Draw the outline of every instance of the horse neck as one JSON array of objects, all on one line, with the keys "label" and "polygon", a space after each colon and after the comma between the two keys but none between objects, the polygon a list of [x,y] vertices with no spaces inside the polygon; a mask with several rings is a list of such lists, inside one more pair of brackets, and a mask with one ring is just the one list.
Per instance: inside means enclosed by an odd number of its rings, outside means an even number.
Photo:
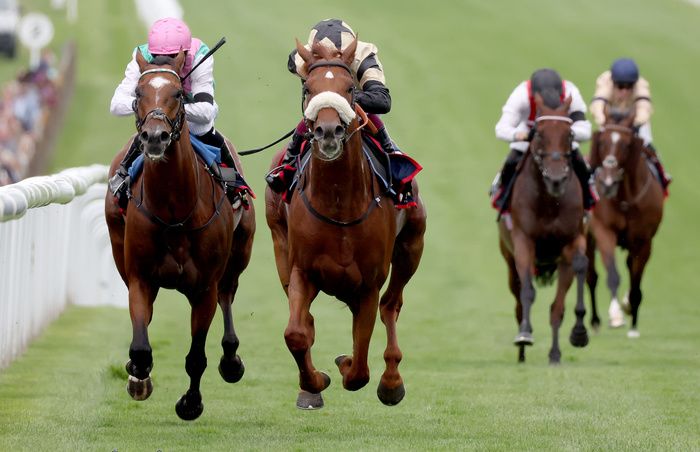
[{"label": "horse neck", "polygon": [[628,148],[629,156],[628,160],[624,167],[625,175],[622,184],[622,192],[621,194],[624,199],[630,199],[637,195],[643,188],[647,182],[648,178],[651,177],[651,173],[647,166],[643,152],[640,147],[636,147],[632,142]]},{"label": "horse neck", "polygon": [[197,190],[197,171],[196,158],[189,139],[189,133],[184,126],[180,140],[172,142],[166,151],[166,159],[159,162],[152,162],[146,157],[143,172],[144,196],[149,208],[155,213],[164,210],[176,217],[184,211],[188,212],[192,209],[198,195]]},{"label": "horse neck", "polygon": [[[353,211],[356,205],[366,208],[366,199],[372,196],[373,180],[370,168],[363,154],[360,132],[356,132],[348,141],[343,144],[344,148],[341,156],[332,161],[324,161],[312,155],[308,172],[307,190],[316,200],[325,201],[325,205],[334,206],[337,211]],[[349,133],[356,128],[350,127]]]}]

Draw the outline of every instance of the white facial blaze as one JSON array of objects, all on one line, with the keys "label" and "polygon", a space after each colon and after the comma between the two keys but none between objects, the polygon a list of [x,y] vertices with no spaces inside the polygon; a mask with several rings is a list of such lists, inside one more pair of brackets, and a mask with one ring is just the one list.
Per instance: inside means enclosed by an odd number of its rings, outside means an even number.
[{"label": "white facial blaze", "polygon": [[333,74],[330,70],[326,72],[325,77],[325,78],[330,79],[334,79],[334,75]]},{"label": "white facial blaze", "polygon": [[149,80],[148,84],[154,88],[154,89],[158,89],[166,85],[170,84],[170,82],[166,77],[160,76],[156,76]]},{"label": "white facial blaze", "polygon": [[612,132],[611,137],[612,143],[614,146],[618,142],[620,138],[620,134],[617,132]]},{"label": "white facial blaze", "polygon": [[304,117],[312,121],[315,121],[320,110],[324,108],[334,108],[338,113],[341,120],[346,124],[348,124],[355,118],[356,114],[348,101],[338,93],[330,91],[325,91],[320,93],[312,98],[304,112]]}]

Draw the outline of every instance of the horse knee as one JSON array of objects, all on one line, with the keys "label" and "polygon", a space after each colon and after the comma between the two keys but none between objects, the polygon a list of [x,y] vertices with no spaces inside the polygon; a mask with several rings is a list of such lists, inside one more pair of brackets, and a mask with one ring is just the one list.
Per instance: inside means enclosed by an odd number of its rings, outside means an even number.
[{"label": "horse knee", "polygon": [[285,341],[290,352],[294,353],[301,352],[303,353],[307,351],[310,346],[308,336],[302,331],[296,330],[292,330],[288,328],[285,332]]},{"label": "horse knee", "polygon": [[577,274],[582,274],[586,272],[588,265],[588,259],[585,255],[581,254],[576,254],[573,256],[572,265],[573,271]]}]

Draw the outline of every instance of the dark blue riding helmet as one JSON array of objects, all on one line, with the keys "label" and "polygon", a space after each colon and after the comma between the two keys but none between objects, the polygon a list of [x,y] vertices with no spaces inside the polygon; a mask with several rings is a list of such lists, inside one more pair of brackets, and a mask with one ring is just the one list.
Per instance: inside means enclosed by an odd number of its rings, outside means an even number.
[{"label": "dark blue riding helmet", "polygon": [[639,78],[639,70],[634,60],[627,58],[621,58],[616,60],[612,63],[611,70],[612,79],[614,83],[636,83]]},{"label": "dark blue riding helmet", "polygon": [[531,76],[530,80],[532,95],[539,93],[542,97],[545,104],[546,105],[551,108],[556,108],[561,105],[562,89],[563,89],[562,80],[559,74],[553,69],[544,68],[535,71]]}]

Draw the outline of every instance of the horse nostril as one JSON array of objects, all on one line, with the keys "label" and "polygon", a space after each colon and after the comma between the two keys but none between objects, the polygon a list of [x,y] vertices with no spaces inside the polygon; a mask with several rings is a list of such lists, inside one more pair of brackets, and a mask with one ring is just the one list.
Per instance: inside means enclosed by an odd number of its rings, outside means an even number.
[{"label": "horse nostril", "polygon": [[345,130],[341,125],[337,125],[335,128],[335,135],[337,138],[341,138],[344,134]]},{"label": "horse nostril", "polygon": [[149,135],[147,131],[142,131],[140,135],[140,140],[143,142],[147,142],[149,138]]},{"label": "horse nostril", "polygon": [[319,141],[323,138],[324,132],[322,127],[318,126],[314,129],[314,138],[318,141]]},{"label": "horse nostril", "polygon": [[169,141],[170,137],[170,133],[166,131],[162,131],[160,136],[161,142],[165,142]]}]

